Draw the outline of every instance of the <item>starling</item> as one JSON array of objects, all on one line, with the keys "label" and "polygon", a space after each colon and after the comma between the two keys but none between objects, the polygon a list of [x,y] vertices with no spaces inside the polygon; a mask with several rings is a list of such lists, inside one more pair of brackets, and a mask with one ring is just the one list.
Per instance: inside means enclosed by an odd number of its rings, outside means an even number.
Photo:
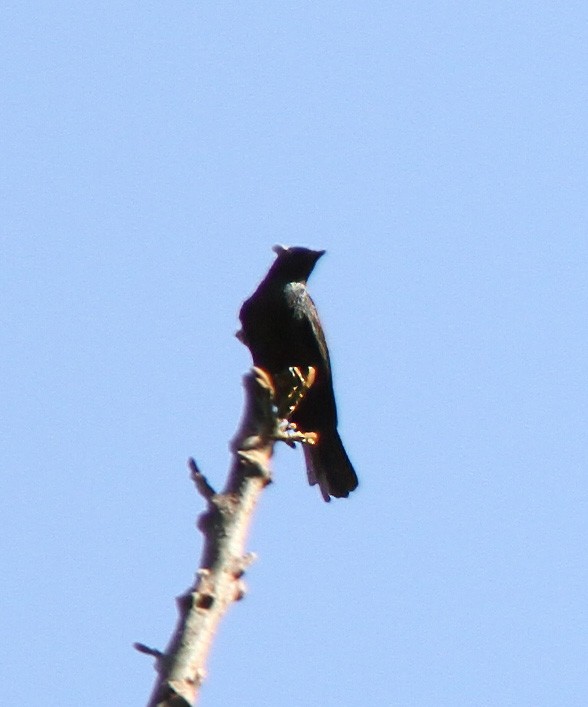
[{"label": "starling", "polygon": [[330,360],[325,338],[315,305],[307,291],[306,283],[317,261],[326,252],[299,247],[275,246],[277,256],[266,276],[252,296],[244,302],[240,311],[241,331],[238,336],[250,349],[254,364],[274,376],[282,374],[292,368],[314,369],[314,381],[287,418],[301,432],[317,434],[316,444],[303,444],[309,483],[319,485],[324,500],[329,501],[331,497],[346,497],[358,486],[358,479],[344,448],[337,429],[337,413],[332,381]]}]

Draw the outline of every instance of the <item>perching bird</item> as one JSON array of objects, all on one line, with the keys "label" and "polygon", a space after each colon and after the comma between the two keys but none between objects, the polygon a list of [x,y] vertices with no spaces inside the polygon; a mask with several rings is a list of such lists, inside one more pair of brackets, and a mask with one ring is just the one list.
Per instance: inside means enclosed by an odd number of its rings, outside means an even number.
[{"label": "perching bird", "polygon": [[289,418],[301,432],[317,432],[318,438],[315,445],[303,444],[309,483],[313,485],[318,483],[323,497],[327,502],[332,497],[346,497],[358,486],[358,479],[344,448],[337,429],[337,414],[328,349],[316,308],[306,288],[306,283],[316,263],[325,251],[316,251],[301,247],[289,247],[275,246],[277,257],[266,276],[252,296],[244,302],[240,311],[241,330],[240,339],[250,348],[254,364],[274,375],[286,372],[292,367],[312,367],[316,370],[314,381]]}]

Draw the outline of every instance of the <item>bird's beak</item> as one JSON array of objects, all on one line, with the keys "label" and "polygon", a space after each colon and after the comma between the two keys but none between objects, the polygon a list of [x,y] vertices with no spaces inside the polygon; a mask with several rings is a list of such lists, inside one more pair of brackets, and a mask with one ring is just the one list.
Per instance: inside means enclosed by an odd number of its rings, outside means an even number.
[{"label": "bird's beak", "polygon": [[315,251],[312,251],[313,255],[313,265],[317,263],[318,261],[326,252],[325,250],[319,250]]},{"label": "bird's beak", "polygon": [[288,246],[280,245],[281,244],[277,244],[272,247],[273,252],[274,252],[279,256],[284,252],[288,250]]}]

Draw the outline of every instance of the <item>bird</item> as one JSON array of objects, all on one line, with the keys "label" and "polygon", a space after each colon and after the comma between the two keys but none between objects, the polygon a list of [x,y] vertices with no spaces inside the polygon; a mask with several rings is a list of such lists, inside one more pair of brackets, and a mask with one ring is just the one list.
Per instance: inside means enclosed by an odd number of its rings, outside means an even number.
[{"label": "bird", "polygon": [[337,427],[338,421],[329,353],[323,329],[314,303],[307,290],[307,281],[317,262],[326,252],[302,247],[275,246],[273,250],[277,256],[266,275],[253,294],[242,305],[239,315],[242,328],[237,337],[250,349],[254,365],[276,377],[294,368],[312,370],[314,380],[288,416],[288,421],[304,433],[316,433],[315,444],[303,444],[308,480],[311,486],[317,484],[325,501],[335,498],[347,497],[358,486],[358,478],[341,440]]}]

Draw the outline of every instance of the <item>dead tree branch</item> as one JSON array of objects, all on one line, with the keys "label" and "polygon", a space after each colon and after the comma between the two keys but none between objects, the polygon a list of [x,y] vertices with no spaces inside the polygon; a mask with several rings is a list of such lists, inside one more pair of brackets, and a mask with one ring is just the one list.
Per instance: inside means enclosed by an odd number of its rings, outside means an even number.
[{"label": "dead tree branch", "polygon": [[204,545],[199,569],[193,586],[177,600],[179,616],[175,631],[164,653],[140,644],[134,644],[138,651],[155,656],[158,675],[148,707],[189,707],[195,704],[205,673],[206,659],[219,622],[231,604],[244,596],[245,588],[242,576],[255,557],[245,553],[245,543],[255,507],[263,489],[271,480],[270,462],[276,440],[305,441],[304,435],[280,428],[276,414],[273,382],[263,370],[255,368],[244,378],[245,408],[240,426],[231,445],[233,460],[225,488],[219,494],[212,488],[193,460],[189,461],[192,478],[199,493],[207,501],[207,509],[199,519],[198,525],[204,536]]}]

